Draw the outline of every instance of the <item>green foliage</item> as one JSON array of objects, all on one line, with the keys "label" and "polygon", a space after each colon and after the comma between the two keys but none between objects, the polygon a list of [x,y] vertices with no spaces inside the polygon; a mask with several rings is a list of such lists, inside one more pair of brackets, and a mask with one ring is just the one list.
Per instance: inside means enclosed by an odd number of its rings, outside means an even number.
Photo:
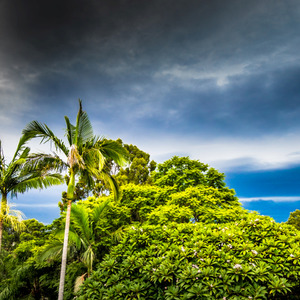
[{"label": "green foliage", "polygon": [[291,232],[290,227],[278,224],[269,218],[248,214],[247,218],[235,223],[217,224],[189,223],[185,224],[169,223],[163,226],[159,225],[147,225],[129,228],[123,240],[118,246],[114,247],[91,277],[86,280],[80,293],[79,299],[288,299],[289,295],[299,288],[300,267],[299,260],[300,256],[299,247],[300,233]]},{"label": "green foliage", "polygon": [[[196,187],[190,187],[185,190],[184,191],[172,194],[170,199],[167,203],[168,206],[174,204],[182,206],[187,207],[192,211],[194,221],[199,221],[207,223],[215,222],[216,223],[222,223],[235,220],[240,218],[241,214],[245,212],[244,210],[240,209],[240,205],[237,199],[234,195],[234,191],[227,189],[219,189],[200,185]],[[231,210],[231,214],[228,213],[228,210]]]},{"label": "green foliage", "polygon": [[296,229],[300,230],[300,210],[297,209],[296,211],[290,213],[289,219],[288,219],[286,223],[291,225],[295,227]]},{"label": "green foliage", "polygon": [[0,191],[2,196],[1,207],[1,211],[5,211],[5,201],[8,195],[15,196],[19,193],[23,193],[31,189],[41,188],[46,188],[52,185],[63,183],[60,175],[51,173],[47,165],[39,163],[40,162],[35,156],[30,154],[30,148],[24,146],[25,142],[21,138],[19,144],[12,160],[8,163],[5,159],[1,143],[0,140]]},{"label": "green foliage", "polygon": [[121,204],[129,208],[131,213],[131,222],[142,222],[146,221],[148,213],[149,213],[156,207],[162,204],[165,204],[168,198],[175,190],[169,187],[161,188],[156,186],[144,185],[138,185],[130,184],[122,187],[122,195]]},{"label": "green foliage", "polygon": [[193,213],[191,209],[187,207],[181,206],[174,204],[170,204],[168,205],[163,205],[158,207],[149,213],[147,217],[148,219],[148,223],[153,224],[162,224],[160,225],[166,224],[170,222],[185,223],[190,222],[191,219],[193,219]]},{"label": "green foliage", "polygon": [[63,300],[64,286],[66,270],[68,245],[69,226],[70,222],[71,208],[72,201],[77,200],[75,196],[76,186],[76,182],[78,178],[84,183],[87,188],[93,189],[96,181],[101,180],[107,184],[113,191],[115,199],[119,199],[119,188],[117,183],[110,173],[108,168],[105,168],[107,159],[113,160],[117,164],[121,166],[127,162],[127,152],[120,144],[114,141],[101,138],[94,136],[92,125],[87,114],[82,108],[82,102],[79,98],[79,108],[75,125],[71,124],[69,118],[65,115],[66,129],[66,135],[68,144],[57,138],[47,125],[34,121],[30,122],[23,131],[22,142],[35,138],[40,138],[42,143],[53,142],[56,152],[60,151],[67,157],[67,164],[62,160],[57,153],[46,156],[53,160],[56,164],[47,164],[50,169],[60,169],[65,166],[69,174],[66,198],[67,200],[67,210],[65,226],[65,232],[63,244],[61,273],[58,299]]},{"label": "green foliage", "polygon": [[187,157],[182,157],[174,156],[174,157],[157,166],[157,171],[154,171],[152,175],[153,176],[154,184],[161,187],[169,186],[176,187],[177,191],[182,191],[188,187],[202,185],[218,188],[222,189],[225,185],[224,181],[224,174],[220,173],[216,170],[212,168],[208,168],[208,165],[202,163],[197,160],[192,160]]},{"label": "green foliage", "polygon": [[[119,139],[115,141],[103,139],[108,143],[112,144],[116,144],[123,148],[124,154],[128,159],[126,167],[123,167],[115,163],[113,159],[107,156],[104,168],[106,172],[111,174],[115,179],[120,186],[123,186],[128,184],[143,185],[150,184],[152,183],[151,172],[155,170],[156,162],[150,160],[150,155],[140,149],[134,145],[123,144],[123,140]],[[84,181],[79,179],[76,185],[74,193],[74,199],[78,200],[86,198],[92,194],[95,198],[105,195],[108,191],[107,186],[103,180],[99,179],[95,180],[95,184],[92,188],[87,186],[87,185]],[[67,193],[63,193],[63,201],[60,205],[63,211],[64,210],[63,203],[66,203],[67,197]],[[67,185],[69,182],[69,178],[68,176],[65,177]]]},{"label": "green foliage", "polygon": [[[156,162],[150,160],[150,155],[141,150],[135,145],[129,145],[125,144],[124,146],[129,154],[129,160],[127,168],[121,168],[118,173],[116,177],[117,181],[122,185],[132,183],[137,185],[140,184],[140,185],[147,184],[151,184],[152,180],[150,176],[150,173],[155,170],[156,166]],[[123,141],[119,140],[121,143]]]},{"label": "green foliage", "polygon": [[[77,199],[93,192],[94,196],[72,205],[73,214],[71,220],[69,250],[64,299],[73,299],[76,294],[78,299],[167,299],[217,299],[224,300],[257,299],[299,299],[300,289],[300,233],[288,224],[278,224],[270,218],[251,213],[242,208],[233,191],[224,186],[224,175],[202,163],[188,158],[174,157],[161,165],[149,176],[152,167],[148,155],[131,145],[126,148],[131,156],[127,171],[113,164],[113,160],[107,160],[107,172],[115,167],[124,180],[119,201],[114,201],[113,195],[97,197],[102,187],[84,184],[78,187]],[[0,299],[57,299],[60,259],[56,254],[61,252],[62,244],[62,233],[65,213],[47,227],[34,220],[27,220],[24,233],[18,233],[8,226],[3,234],[11,233],[10,247],[0,255]],[[74,283],[76,288],[81,287],[77,295],[74,290]],[[44,260],[39,259],[43,254]]]},{"label": "green foliage", "polygon": [[6,213],[3,217],[2,232],[3,238],[3,242],[2,246],[6,251],[10,251],[15,248],[16,244],[20,239],[20,233],[21,235],[24,231],[26,227],[22,212],[21,212],[17,210],[12,210],[10,204],[6,204]]},{"label": "green foliage", "polygon": [[[30,148],[25,146],[26,140],[21,137],[15,153],[12,160],[8,163],[6,162],[2,147],[1,140],[0,143],[0,192],[1,196],[0,211],[0,251],[1,253],[2,246],[3,228],[4,222],[9,223],[15,229],[23,225],[20,221],[22,216],[22,212],[11,210],[8,201],[8,196],[17,196],[18,193],[23,193],[29,190],[38,188],[42,189],[53,185],[62,184],[62,177],[58,174],[52,173],[48,164],[43,163],[39,163],[39,158],[37,158],[33,155],[30,155]],[[40,156],[44,158],[46,156],[42,155]]]},{"label": "green foliage", "polygon": [[44,244],[49,234],[47,231],[47,227],[33,219],[23,221],[26,226],[24,231],[21,233],[13,233],[15,236],[15,243],[17,244],[12,252],[3,254],[2,258],[5,263],[5,272],[0,272],[0,279],[1,283],[0,288],[0,299],[40,299],[45,287],[49,286],[49,282],[44,287],[41,279],[44,274],[52,274],[52,281],[55,276],[53,276],[53,268],[39,266],[35,256],[38,252],[39,247]]},{"label": "green foliage", "polygon": [[[69,171],[69,177],[66,178],[68,187],[66,199],[70,200],[77,200],[75,193],[75,177],[78,184],[77,178],[80,178],[81,182],[86,188],[93,189],[97,180],[101,180],[110,185],[116,197],[118,197],[118,187],[114,179],[111,175],[108,168],[105,168],[106,162],[112,160],[117,164],[121,166],[127,162],[127,151],[118,142],[94,136],[91,123],[87,114],[82,108],[82,102],[79,98],[79,108],[75,125],[71,124],[69,118],[65,115],[66,129],[66,135],[68,143],[58,139],[48,126],[37,121],[33,121],[26,125],[23,131],[22,141],[27,141],[34,138],[40,138],[42,143],[52,142],[57,153],[47,156],[48,159],[52,158],[52,163],[48,167],[55,168],[60,171],[64,168]],[[67,157],[67,165],[59,155],[62,153]],[[44,158],[40,161],[45,162]]]},{"label": "green foliage", "polygon": [[112,235],[116,232],[121,228],[131,223],[130,213],[130,209],[126,206],[123,205],[119,202],[113,201],[113,199],[110,195],[109,197],[103,197],[99,198],[91,197],[84,201],[84,206],[88,207],[89,210],[92,211],[100,204],[107,201],[107,205],[105,210],[105,214],[100,217],[97,221],[97,224],[95,228],[98,238],[97,242],[99,247],[98,251],[104,248],[108,249],[112,244]]}]

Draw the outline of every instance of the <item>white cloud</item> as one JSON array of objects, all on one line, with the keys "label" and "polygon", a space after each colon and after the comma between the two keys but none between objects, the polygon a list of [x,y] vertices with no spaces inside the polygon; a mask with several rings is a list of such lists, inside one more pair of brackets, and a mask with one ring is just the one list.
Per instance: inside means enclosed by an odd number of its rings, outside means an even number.
[{"label": "white cloud", "polygon": [[[221,60],[215,55],[200,61],[196,59],[196,63],[188,65],[179,65],[163,66],[155,73],[154,77],[160,79],[166,79],[172,82],[176,82],[177,85],[186,87],[190,89],[195,88],[200,88],[199,84],[195,86],[194,81],[201,81],[212,80],[220,87],[226,87],[230,82],[231,77],[242,76],[265,73],[274,71],[276,69],[299,65],[300,62],[298,54],[293,53],[293,49],[297,47],[297,43],[295,47],[293,47],[284,45],[276,47],[272,51],[268,51],[257,54],[248,53],[247,57],[238,55],[229,57],[228,60]],[[212,49],[207,49],[208,54],[214,50]],[[279,63],[274,64],[274,60]]]},{"label": "white cloud", "polygon": [[246,68],[247,70],[247,64],[243,63],[243,64],[230,65],[218,66],[217,68],[212,66],[204,67],[202,63],[191,66],[181,66],[177,65],[159,72],[154,76],[159,77],[167,77],[173,80],[178,80],[183,82],[187,81],[196,80],[215,80],[218,86],[223,86],[229,83],[229,77],[233,76],[240,75],[247,73]]},{"label": "white cloud", "polygon": [[27,89],[24,83],[30,82],[31,74],[24,74],[23,78],[20,70],[15,67],[9,69],[5,66],[3,62],[4,58],[0,57],[0,64],[2,71],[0,71],[0,90],[1,96],[0,103],[1,107],[0,116],[0,120],[10,121],[16,121],[15,116],[23,114],[31,109],[30,102]]},{"label": "white cloud", "polygon": [[[300,135],[296,133],[282,136],[265,136],[254,139],[244,138],[220,138],[209,140],[190,138],[186,137],[166,136],[150,136],[147,134],[145,138],[141,137],[130,137],[126,138],[130,143],[134,143],[140,148],[150,154],[152,158],[158,162],[162,162],[170,158],[174,155],[187,155],[193,159],[197,159],[214,167],[223,172],[239,168],[244,171],[247,170],[268,170],[284,168],[300,163],[300,154],[296,152],[300,149],[300,140],[296,137]],[[290,154],[294,152],[294,156]]]},{"label": "white cloud", "polygon": [[255,197],[243,198],[239,198],[239,201],[243,203],[244,202],[250,202],[263,200],[264,201],[284,202],[289,202],[300,201],[300,197],[288,197],[290,196],[283,197],[285,196],[279,197],[275,196],[272,196],[268,197]]},{"label": "white cloud", "polygon": [[16,207],[20,208],[24,207],[41,208],[57,208],[58,206],[57,202],[56,204],[52,203],[54,204],[40,204],[28,203],[26,204],[16,204]]},{"label": "white cloud", "polygon": [[[261,136],[254,138],[236,138],[232,137],[206,138],[199,136],[190,137],[170,132],[166,134],[154,131],[150,128],[143,130],[143,134],[136,128],[124,128],[110,129],[110,126],[98,120],[93,120],[94,129],[95,133],[103,133],[110,138],[116,138],[121,137],[125,143],[137,145],[141,149],[150,154],[152,159],[161,162],[172,157],[174,155],[182,156],[187,155],[193,159],[197,159],[214,167],[223,172],[239,169],[243,171],[248,170],[267,170],[285,168],[300,163],[300,140],[299,138],[300,132],[296,132],[280,136],[270,135]],[[7,158],[11,158],[16,148],[24,123],[20,129],[6,127],[1,127],[0,136]],[[33,152],[50,152],[50,144],[44,145],[39,144],[39,139],[29,142]],[[60,123],[53,126],[49,125],[55,133],[59,133],[59,137],[65,140]],[[176,115],[176,111],[171,109],[168,113]]]}]

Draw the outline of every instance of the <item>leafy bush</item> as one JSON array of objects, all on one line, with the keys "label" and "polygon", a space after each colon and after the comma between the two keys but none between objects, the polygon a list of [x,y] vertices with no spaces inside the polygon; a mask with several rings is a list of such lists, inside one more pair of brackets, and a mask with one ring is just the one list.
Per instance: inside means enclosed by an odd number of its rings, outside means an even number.
[{"label": "leafy bush", "polygon": [[291,230],[291,226],[275,223],[271,218],[259,216],[254,213],[247,213],[245,218],[235,222],[221,224],[187,223],[182,224],[172,223],[165,225],[146,225],[129,228],[124,238],[98,266],[97,270],[90,278],[86,280],[79,295],[79,299],[218,299],[296,299],[299,290],[300,264],[299,233]]}]

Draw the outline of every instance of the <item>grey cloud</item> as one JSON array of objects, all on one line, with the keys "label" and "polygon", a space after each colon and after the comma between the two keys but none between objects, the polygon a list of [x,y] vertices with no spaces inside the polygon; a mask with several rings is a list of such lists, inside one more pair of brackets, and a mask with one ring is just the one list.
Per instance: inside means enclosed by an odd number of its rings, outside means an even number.
[{"label": "grey cloud", "polygon": [[[267,160],[271,164],[290,167],[299,162],[299,156],[279,157],[299,148],[294,138],[299,135],[300,129],[298,118],[300,107],[299,89],[300,61],[299,49],[300,5],[298,0],[276,1],[202,0],[157,0],[147,1],[133,0],[73,1],[1,0],[0,5],[0,106],[1,138],[9,136],[12,145],[12,136],[17,136],[26,123],[34,119],[47,123],[57,135],[63,135],[64,122],[63,116],[68,114],[73,122],[78,108],[77,98],[82,98],[84,107],[91,118],[96,134],[104,134],[111,138],[121,137],[127,143],[135,143],[161,161],[173,155],[192,155],[196,160],[201,157],[229,170],[229,182],[239,187],[239,195],[252,196],[269,196],[271,191],[280,196],[292,196],[299,191],[295,182],[299,181],[299,168],[272,174],[276,166],[267,174],[263,171],[255,173]],[[268,155],[277,144],[282,149],[268,160]],[[36,197],[23,204],[36,203],[42,197]],[[268,146],[266,136],[272,136],[272,145]],[[263,144],[251,150],[251,142]],[[253,170],[249,174],[241,175],[246,170]],[[288,136],[287,140],[279,138]]]},{"label": "grey cloud", "polygon": [[299,55],[295,50],[299,45],[298,31],[299,27],[299,3],[295,1],[278,2],[266,1],[241,2],[236,0],[230,1],[122,1],[79,1],[75,3],[70,1],[55,1],[42,3],[38,1],[3,1],[0,34],[4,41],[0,47],[0,60],[5,79],[14,82],[15,91],[26,99],[40,112],[46,111],[50,114],[57,114],[57,105],[66,105],[71,114],[77,109],[69,110],[78,97],[84,98],[86,109],[92,108],[91,117],[113,122],[114,128],[130,126],[135,130],[172,131],[182,134],[226,136],[256,135],[266,131],[287,131],[298,127],[297,122],[299,95],[298,83]]},{"label": "grey cloud", "polygon": [[230,77],[229,84],[222,88],[218,87],[214,80],[205,81],[205,88],[200,87],[203,82],[191,81],[190,85],[194,85],[193,91],[185,87],[173,87],[173,92],[172,97],[169,95],[174,101],[181,99],[183,104],[181,108],[181,118],[186,128],[181,128],[185,131],[192,130],[191,134],[195,134],[195,130],[205,134],[201,128],[208,130],[208,134],[213,133],[217,135],[256,135],[265,132],[289,132],[289,130],[299,130],[298,118],[300,106],[299,74],[300,68],[298,67],[287,68],[279,70],[274,69],[272,73],[251,74],[242,76],[238,75]]}]

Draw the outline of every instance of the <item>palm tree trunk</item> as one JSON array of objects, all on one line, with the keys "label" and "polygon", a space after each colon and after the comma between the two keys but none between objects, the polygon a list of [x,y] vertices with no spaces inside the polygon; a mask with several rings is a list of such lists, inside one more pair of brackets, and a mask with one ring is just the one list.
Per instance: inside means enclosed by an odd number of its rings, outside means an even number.
[{"label": "palm tree trunk", "polygon": [[70,177],[70,181],[68,185],[67,198],[69,199],[68,201],[66,217],[65,226],[65,230],[63,248],[61,267],[60,279],[59,288],[58,300],[63,300],[64,288],[66,270],[67,258],[68,243],[69,231],[70,223],[71,211],[71,207],[74,194],[75,182],[75,175],[72,171]]},{"label": "palm tree trunk", "polygon": [[66,217],[65,230],[63,246],[62,260],[61,265],[60,281],[59,286],[59,291],[58,300],[63,300],[64,286],[66,270],[67,256],[68,243],[69,229],[70,224],[71,208],[72,200],[68,200],[67,212]]},{"label": "palm tree trunk", "polygon": [[7,195],[3,194],[5,195],[2,195],[1,203],[0,214],[0,253],[2,249],[2,244],[3,228],[3,224],[4,216],[6,212],[7,199]]}]

